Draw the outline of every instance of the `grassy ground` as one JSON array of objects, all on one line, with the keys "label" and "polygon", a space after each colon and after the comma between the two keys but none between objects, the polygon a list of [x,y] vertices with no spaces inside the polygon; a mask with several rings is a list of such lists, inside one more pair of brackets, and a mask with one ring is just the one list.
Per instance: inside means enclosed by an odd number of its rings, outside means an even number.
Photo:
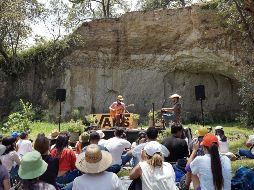
[{"label": "grassy ground", "polygon": [[[228,138],[229,142],[229,147],[231,152],[236,153],[238,152],[238,149],[244,147],[244,144],[248,135],[253,134],[253,133],[252,129],[240,127],[239,123],[227,123],[225,124],[221,124],[224,128],[225,133]],[[57,124],[42,122],[34,122],[32,128],[32,132],[31,130],[30,138],[34,140],[36,137],[38,133],[44,133],[47,135],[49,135],[53,129],[58,129],[58,125]],[[254,169],[254,160],[250,160],[246,159],[247,160],[240,160],[232,162],[232,169],[234,173],[236,171],[235,170],[241,166],[246,166],[253,167]],[[197,129],[202,126],[200,125],[189,124],[184,126],[184,127],[188,127],[192,129],[192,133],[194,133],[196,129]],[[119,173],[119,176],[123,176],[128,175],[129,171],[128,170],[124,170]],[[61,131],[67,130],[67,125],[68,124],[65,123],[61,124]],[[212,123],[211,127],[215,127],[217,125]],[[204,127],[208,127],[208,124],[207,126]]]}]

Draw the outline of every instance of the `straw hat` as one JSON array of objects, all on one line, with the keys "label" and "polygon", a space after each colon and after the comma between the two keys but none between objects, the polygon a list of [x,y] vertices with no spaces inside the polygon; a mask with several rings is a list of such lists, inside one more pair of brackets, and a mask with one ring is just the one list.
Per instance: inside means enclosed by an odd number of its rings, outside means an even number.
[{"label": "straw hat", "polygon": [[52,140],[53,139],[57,139],[57,138],[59,134],[58,130],[56,129],[54,129],[51,133],[49,137],[48,138]]},{"label": "straw hat", "polygon": [[197,128],[199,129],[195,131],[195,135],[199,136],[197,137],[202,137],[206,135],[208,133],[208,129],[204,127],[199,127],[201,128]]},{"label": "straw hat", "polygon": [[112,163],[112,157],[110,153],[106,151],[100,150],[100,148],[99,146],[95,144],[90,144],[92,145],[87,146],[86,152],[81,153],[77,158],[76,162],[75,166],[76,164],[77,169],[84,173],[88,173],[93,174],[99,173],[106,170]]},{"label": "straw hat", "polygon": [[6,146],[5,146],[1,144],[0,145],[0,157],[3,153],[4,155],[5,149],[6,151]]},{"label": "straw hat", "polygon": [[41,154],[37,151],[33,151],[25,154],[22,158],[20,166],[18,171],[18,175],[19,175],[21,179],[34,179],[42,175],[47,169],[48,164],[42,159]]},{"label": "straw hat", "polygon": [[79,142],[83,143],[88,142],[89,142],[89,137],[90,137],[89,133],[85,132],[83,132],[79,137]]},{"label": "straw hat", "polygon": [[174,94],[169,97],[170,99],[175,98],[183,98],[181,96],[177,94]]},{"label": "straw hat", "polygon": [[101,130],[100,130],[95,131],[99,134],[101,139],[105,137],[105,135],[103,131]]},{"label": "straw hat", "polygon": [[123,101],[124,99],[122,95],[118,95],[117,100]]}]

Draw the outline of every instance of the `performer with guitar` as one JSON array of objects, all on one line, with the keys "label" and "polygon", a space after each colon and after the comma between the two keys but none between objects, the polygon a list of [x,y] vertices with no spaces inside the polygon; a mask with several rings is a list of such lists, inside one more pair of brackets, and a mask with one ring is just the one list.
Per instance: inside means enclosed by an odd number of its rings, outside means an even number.
[{"label": "performer with guitar", "polygon": [[117,101],[112,103],[110,107],[109,106],[110,114],[111,118],[112,116],[113,122],[113,126],[121,127],[125,127],[124,126],[125,119],[124,114],[126,110],[126,107],[124,103],[123,102],[123,96],[119,95],[117,98]]},{"label": "performer with guitar", "polygon": [[179,101],[180,98],[182,98],[181,96],[177,94],[174,94],[169,97],[173,103],[173,107],[171,108],[162,108],[162,110],[161,111],[165,113],[162,116],[164,120],[166,127],[169,127],[169,122],[172,121],[179,124],[180,122],[181,106],[180,102]]}]

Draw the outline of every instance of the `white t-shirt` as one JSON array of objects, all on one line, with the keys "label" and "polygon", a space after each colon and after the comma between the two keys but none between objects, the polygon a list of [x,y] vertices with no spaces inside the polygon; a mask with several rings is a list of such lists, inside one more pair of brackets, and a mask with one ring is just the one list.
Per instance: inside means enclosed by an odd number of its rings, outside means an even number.
[{"label": "white t-shirt", "polygon": [[72,190],[123,190],[122,184],[120,180],[117,175],[111,172],[107,172],[105,171],[99,174],[84,174],[74,179]]},{"label": "white t-shirt", "polygon": [[105,147],[106,143],[107,145],[108,140],[102,139],[100,139],[98,143],[98,145]]},{"label": "white t-shirt", "polygon": [[32,145],[31,141],[27,140],[23,140],[22,139],[18,140],[17,144],[18,150],[17,152],[20,158],[22,158],[25,154],[25,153],[33,151]]},{"label": "white t-shirt", "polygon": [[151,166],[146,162],[140,162],[139,164],[141,168],[142,172],[142,177],[141,175],[142,183],[142,190],[178,190],[178,189],[175,183],[175,173],[171,164],[166,162],[164,162],[162,168],[160,167],[156,167],[154,168]]},{"label": "white t-shirt", "polygon": [[225,153],[229,152],[229,146],[227,141],[223,141],[225,142],[221,141],[221,140],[220,136],[217,136],[219,143],[219,152],[221,153]]},{"label": "white t-shirt", "polygon": [[20,160],[18,155],[16,151],[12,151],[7,154],[5,155],[2,155],[0,158],[2,162],[2,163],[6,168],[8,171],[9,173],[14,165],[15,164],[20,164]]},{"label": "white t-shirt", "polygon": [[122,139],[118,137],[112,137],[114,138],[110,138],[105,146],[111,154],[113,159],[112,164],[113,165],[118,164],[116,165],[120,165],[122,164],[122,160],[121,157],[123,152],[126,148],[130,148],[131,147],[131,143],[128,141],[124,139]]},{"label": "white t-shirt", "polygon": [[[209,154],[205,154],[204,156],[198,156],[191,162],[190,166],[191,170],[194,175],[198,175],[200,182],[200,186],[202,190],[214,190],[215,188],[213,182],[213,177],[211,169],[211,158]],[[231,190],[231,181],[232,177],[231,168],[231,163],[230,159],[226,156],[221,156],[220,159],[221,159],[222,169],[222,173],[224,181],[224,185],[222,190]]]},{"label": "white t-shirt", "polygon": [[[132,151],[132,155],[138,159],[141,160],[141,152],[144,148],[145,146],[148,142],[140,144],[139,145],[135,147]],[[168,157],[169,156],[169,152],[167,148],[163,145],[161,145],[162,147],[162,154],[164,157]]]}]

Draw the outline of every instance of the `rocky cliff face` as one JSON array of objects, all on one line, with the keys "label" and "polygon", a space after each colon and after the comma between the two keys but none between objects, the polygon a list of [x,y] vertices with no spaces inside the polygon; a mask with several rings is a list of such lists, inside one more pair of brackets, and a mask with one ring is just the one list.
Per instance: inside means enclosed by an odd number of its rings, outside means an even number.
[{"label": "rocky cliff face", "polygon": [[[82,36],[85,46],[75,51],[61,61],[65,69],[51,78],[43,77],[38,79],[36,68],[32,78],[22,79],[28,81],[25,87],[15,84],[23,93],[28,91],[30,98],[39,100],[43,105],[48,104],[52,115],[57,114],[58,106],[54,101],[49,100],[49,90],[59,87],[67,89],[67,99],[63,107],[64,116],[68,114],[73,108],[82,107],[85,113],[95,113],[108,112],[108,107],[118,94],[122,94],[127,104],[134,103],[135,107],[128,111],[145,115],[152,107],[153,102],[157,110],[165,106],[170,106],[168,98],[172,93],[177,93],[183,96],[182,102],[183,106],[183,117],[189,120],[200,116],[200,104],[195,99],[195,85],[205,84],[206,96],[204,103],[204,112],[215,118],[225,118],[232,117],[239,109],[239,99],[237,95],[237,82],[234,76],[235,67],[238,63],[254,59],[253,53],[241,49],[241,38],[237,35],[224,28],[219,17],[214,10],[205,10],[196,5],[188,8],[173,10],[160,10],[148,12],[138,12],[128,13],[117,19],[103,19],[85,23],[76,31]],[[40,90],[36,90],[40,86]]]}]

